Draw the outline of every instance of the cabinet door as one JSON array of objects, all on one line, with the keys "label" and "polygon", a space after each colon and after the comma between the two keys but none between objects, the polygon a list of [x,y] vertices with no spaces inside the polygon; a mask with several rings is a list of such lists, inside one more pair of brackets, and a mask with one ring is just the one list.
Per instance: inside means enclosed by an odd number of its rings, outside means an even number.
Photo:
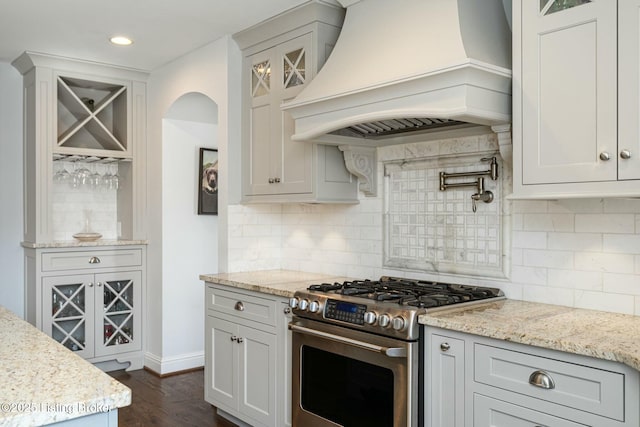
[{"label": "cabinet door", "polygon": [[432,334],[427,355],[429,359],[426,364],[430,367],[428,375],[429,381],[426,397],[428,401],[427,406],[431,405],[430,411],[427,411],[427,426],[434,427],[463,427],[465,421],[464,398],[465,392],[464,383],[465,379],[464,358],[464,341],[444,336]]},{"label": "cabinet door", "polygon": [[270,334],[256,329],[239,325],[237,345],[239,349],[239,378],[240,390],[238,408],[240,412],[268,426],[275,426],[276,382],[275,378],[276,368],[276,338],[274,334]]},{"label": "cabinet door", "polygon": [[280,194],[311,193],[312,189],[313,155],[313,145],[309,143],[290,140],[295,130],[294,121],[290,114],[279,109],[281,104],[294,98],[313,77],[314,53],[312,49],[311,34],[307,34],[284,43],[278,47],[278,56],[279,64],[282,68],[281,82],[276,111],[281,131],[278,137],[278,151],[282,153],[282,158],[279,175],[281,179],[278,190]]},{"label": "cabinet door", "polygon": [[255,54],[249,57],[247,62],[249,69],[249,97],[244,99],[249,106],[248,121],[249,145],[248,150],[249,172],[247,193],[251,195],[310,193],[312,189],[312,144],[291,141],[294,130],[294,122],[289,113],[281,111],[280,106],[283,102],[296,96],[312,77],[313,69],[312,65],[314,59],[311,47],[312,34],[306,34],[283,43],[275,47]]},{"label": "cabinet door", "polygon": [[619,35],[618,42],[619,108],[618,112],[619,118],[618,160],[619,164],[619,180],[640,179],[640,0],[618,0],[618,15]]},{"label": "cabinet door", "polygon": [[94,357],[94,275],[74,275],[69,276],[46,277],[42,279],[42,287],[43,331],[57,341],[83,358]]},{"label": "cabinet door", "polygon": [[282,302],[280,305],[283,311],[283,322],[279,326],[279,341],[278,350],[282,352],[278,358],[279,368],[280,371],[279,378],[282,382],[282,387],[279,387],[278,403],[279,407],[278,410],[283,410],[283,415],[279,420],[279,424],[287,427],[291,427],[292,423],[291,389],[292,385],[292,334],[288,327],[292,317],[291,310],[287,302]]},{"label": "cabinet door", "polygon": [[539,427],[543,426],[564,427],[586,427],[582,424],[579,424],[532,410],[478,394],[474,395],[474,426],[507,427]]},{"label": "cabinet door", "polygon": [[141,350],[142,337],[141,324],[141,284],[142,276],[140,271],[99,274],[94,277],[96,282],[95,291],[96,322],[95,326],[96,346],[96,356],[110,355]]},{"label": "cabinet door", "polygon": [[[543,0],[522,2],[522,120],[523,184],[562,183],[617,180],[617,90],[616,11],[615,2],[604,0]],[[602,160],[600,156],[606,157],[606,152],[611,160]]]},{"label": "cabinet door", "polygon": [[214,405],[233,409],[237,408],[238,396],[237,392],[238,382],[237,343],[238,329],[236,324],[211,316],[207,316],[205,322],[205,354],[207,359],[205,363],[205,400]]}]

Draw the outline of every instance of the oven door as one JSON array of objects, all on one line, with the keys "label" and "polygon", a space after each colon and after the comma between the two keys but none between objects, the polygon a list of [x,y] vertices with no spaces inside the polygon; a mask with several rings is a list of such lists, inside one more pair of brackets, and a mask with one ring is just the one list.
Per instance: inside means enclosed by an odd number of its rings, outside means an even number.
[{"label": "oven door", "polygon": [[333,426],[356,427],[402,427],[418,425],[418,344],[385,337],[306,319],[295,318],[290,325],[292,332],[292,409],[293,427],[316,427]]}]

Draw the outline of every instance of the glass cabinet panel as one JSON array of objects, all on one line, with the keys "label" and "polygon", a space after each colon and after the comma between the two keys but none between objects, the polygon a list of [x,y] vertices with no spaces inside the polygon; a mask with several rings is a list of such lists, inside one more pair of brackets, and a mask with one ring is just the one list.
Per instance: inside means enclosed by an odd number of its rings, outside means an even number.
[{"label": "glass cabinet panel", "polygon": [[305,52],[303,48],[301,48],[285,54],[283,60],[284,78],[283,83],[285,88],[288,88],[305,84],[306,75]]},{"label": "glass cabinet panel", "polygon": [[270,87],[271,67],[269,60],[253,65],[252,70],[252,96],[255,97],[265,95],[270,92]]},{"label": "glass cabinet panel", "polygon": [[86,335],[87,321],[86,314],[87,310],[86,305],[86,285],[83,283],[72,283],[52,286],[50,295],[51,301],[52,321],[51,330],[53,338],[72,351],[80,351],[86,349]]},{"label": "glass cabinet panel", "polygon": [[540,10],[542,14],[547,15],[560,11],[585,4],[590,2],[593,0],[540,0]]},{"label": "glass cabinet panel", "polygon": [[134,284],[133,280],[112,280],[103,283],[103,301],[104,305],[103,330],[103,342],[105,346],[111,346],[130,343],[133,339],[134,329],[133,325],[134,315]]}]

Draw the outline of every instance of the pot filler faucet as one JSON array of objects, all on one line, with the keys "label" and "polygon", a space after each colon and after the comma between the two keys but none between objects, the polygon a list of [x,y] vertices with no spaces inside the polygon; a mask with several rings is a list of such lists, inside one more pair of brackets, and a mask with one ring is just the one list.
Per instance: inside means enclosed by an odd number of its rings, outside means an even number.
[{"label": "pot filler faucet", "polygon": [[[498,176],[498,168],[496,156],[490,158],[482,158],[481,161],[486,161],[490,162],[490,166],[489,170],[485,171],[466,172],[452,173],[440,172],[440,190],[445,192],[448,188],[467,187],[476,187],[476,193],[471,195],[473,212],[475,213],[477,209],[477,202],[481,201],[485,203],[491,203],[494,198],[493,192],[484,189],[484,176],[486,175],[490,176],[493,181],[497,180]],[[461,177],[478,177],[476,181],[470,182],[446,183],[447,178],[458,178]]]}]

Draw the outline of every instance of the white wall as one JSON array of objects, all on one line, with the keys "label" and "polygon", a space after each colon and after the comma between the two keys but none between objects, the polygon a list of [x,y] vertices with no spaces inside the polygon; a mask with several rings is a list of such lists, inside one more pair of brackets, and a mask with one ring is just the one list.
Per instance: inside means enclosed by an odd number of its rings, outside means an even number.
[{"label": "white wall", "polygon": [[22,120],[22,76],[8,63],[0,62],[0,244],[0,269],[2,276],[0,283],[0,305],[13,311],[20,316],[24,316],[24,289],[23,250],[20,245],[23,235],[23,199],[22,194],[23,188],[22,163],[23,159]]},{"label": "white wall", "polygon": [[[460,277],[459,282],[501,287],[509,298],[640,315],[640,200],[588,199],[551,201],[515,201],[512,206],[512,245],[511,280],[474,279]],[[368,198],[360,195],[360,205],[230,205],[230,271],[283,268],[375,279],[384,273],[437,280],[452,280],[456,278],[411,271],[390,270],[383,267],[383,189],[382,166],[378,164],[379,189],[377,198]]]},{"label": "white wall", "polygon": [[[204,348],[202,327],[204,319],[204,308],[197,308],[188,322],[182,321],[183,309],[176,310],[175,295],[180,292],[182,276],[189,281],[196,280],[201,273],[214,273],[225,267],[226,232],[217,237],[219,261],[180,270],[180,278],[172,276],[176,270],[166,266],[186,260],[175,260],[174,246],[167,227],[174,227],[174,231],[180,231],[180,224],[169,220],[172,214],[162,210],[174,201],[166,199],[172,196],[166,191],[157,176],[164,176],[170,163],[168,147],[163,146],[163,121],[174,102],[187,93],[200,93],[212,100],[218,107],[218,122],[216,138],[219,153],[219,214],[216,219],[219,229],[226,229],[227,214],[226,209],[230,178],[228,170],[229,156],[239,159],[237,137],[240,119],[237,106],[230,112],[231,99],[239,97],[237,76],[240,72],[239,53],[235,44],[230,38],[226,37],[188,54],[152,72],[148,82],[148,177],[149,231],[148,262],[147,349],[145,364],[155,371],[162,373],[202,365]],[[192,250],[198,250],[197,245],[208,239],[215,242],[215,235],[210,228],[205,227],[191,244]],[[193,296],[192,305],[202,304],[204,297],[204,284],[200,282],[200,293],[198,302]],[[214,222],[210,217],[200,219],[203,223]],[[181,131],[175,127],[170,132],[177,133]],[[194,176],[189,174],[189,182]]]}]

